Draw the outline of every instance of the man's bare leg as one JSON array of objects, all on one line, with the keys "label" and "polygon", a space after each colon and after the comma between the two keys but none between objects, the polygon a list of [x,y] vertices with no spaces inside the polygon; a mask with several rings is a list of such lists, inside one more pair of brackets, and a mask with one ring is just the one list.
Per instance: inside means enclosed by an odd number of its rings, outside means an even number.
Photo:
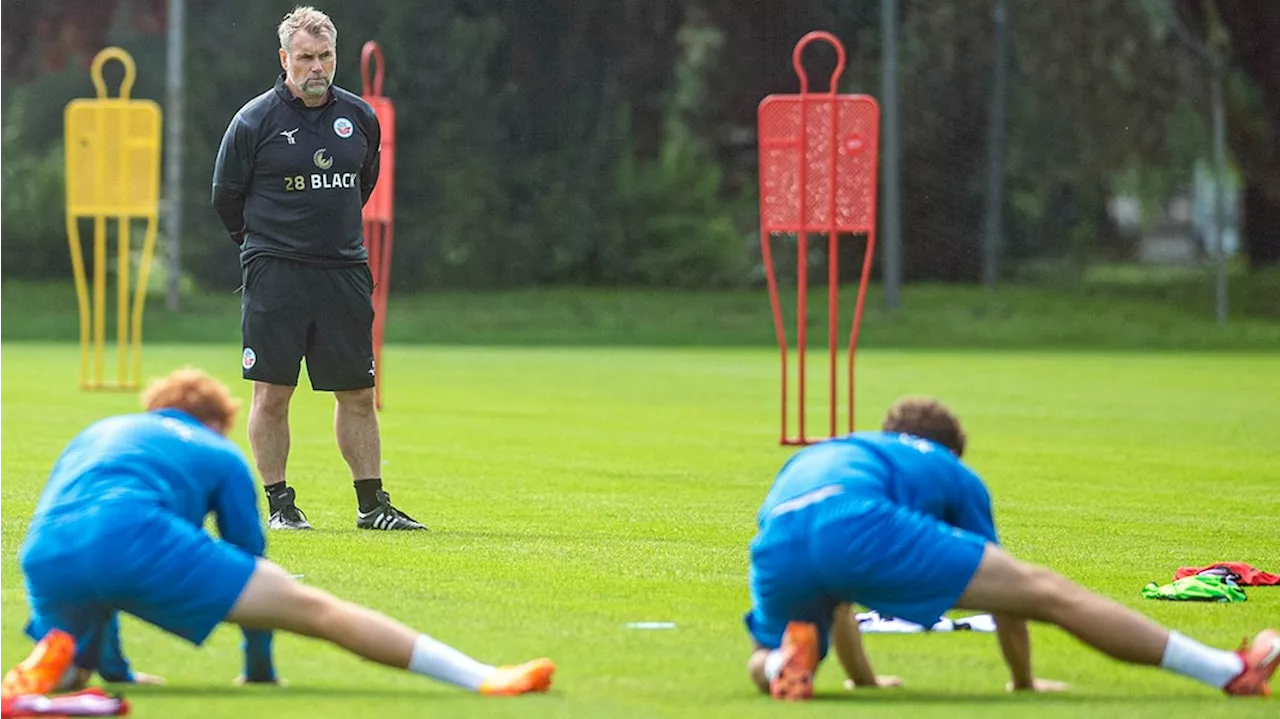
[{"label": "man's bare leg", "polygon": [[362,529],[385,530],[425,530],[426,526],[390,504],[390,499],[382,486],[379,418],[377,413],[375,388],[335,392],[335,433],[338,445],[350,469],[357,498],[357,527]]},{"label": "man's bare leg", "polygon": [[290,448],[289,407],[295,388],[287,385],[278,385],[254,380],[252,399],[249,410],[247,423],[249,439],[258,471],[264,486],[268,487],[285,482],[287,460]]},{"label": "man's bare leg", "polygon": [[545,691],[549,688],[554,666],[549,660],[539,659],[516,667],[498,668],[479,662],[378,612],[344,601],[320,590],[302,585],[280,567],[264,559],[258,559],[256,570],[225,620],[253,629],[280,630],[329,641],[371,661],[425,675],[476,692],[493,695],[503,695]]},{"label": "man's bare leg", "polygon": [[286,466],[290,447],[289,406],[295,387],[255,381],[248,419],[248,433],[256,464],[268,499],[269,525],[272,529],[291,530],[310,530],[311,526],[297,506],[294,490],[286,484]]},{"label": "man's bare leg", "polygon": [[353,481],[380,477],[381,465],[379,421],[376,408],[375,389],[367,389],[335,392],[335,433],[338,446],[351,471]]},{"label": "man's bare leg", "polygon": [[252,629],[278,629],[301,635],[328,640],[362,657],[381,664],[402,669],[408,666],[417,633],[396,621],[297,582],[280,567],[266,560],[259,560],[252,577],[226,619]]},{"label": "man's bare leg", "polygon": [[1153,666],[1160,666],[1222,689],[1245,669],[1243,661],[1236,653],[1211,648],[1166,629],[1140,613],[1090,591],[1047,569],[1019,561],[998,547],[988,544],[977,572],[957,603],[958,608],[984,611],[1054,624],[1096,649],[1125,662]]}]

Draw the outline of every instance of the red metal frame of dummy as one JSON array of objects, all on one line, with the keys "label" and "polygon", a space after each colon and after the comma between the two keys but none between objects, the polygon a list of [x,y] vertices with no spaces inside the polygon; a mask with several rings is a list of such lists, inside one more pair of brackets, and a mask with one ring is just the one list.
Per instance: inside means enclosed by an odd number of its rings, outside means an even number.
[{"label": "red metal frame of dummy", "polygon": [[[382,53],[376,42],[370,41],[363,46],[361,56],[362,98],[370,104],[378,118],[381,131],[381,165],[377,185],[363,209],[363,224],[365,244],[369,254],[369,267],[374,280],[373,298],[374,310],[373,336],[376,403],[378,408],[382,407],[382,379],[384,368],[382,354],[392,253],[394,214],[395,128],[395,110],[390,99],[382,95],[382,88],[385,64]],[[372,78],[369,73],[371,60],[376,59],[376,70]]]},{"label": "red metal frame of dummy", "polygon": [[[813,441],[806,435],[806,355],[808,307],[808,234],[826,234],[828,249],[829,436],[837,434],[838,294],[838,251],[840,234],[866,235],[862,271],[847,352],[848,431],[854,431],[854,360],[875,243],[879,106],[870,95],[837,95],[838,81],[845,67],[846,55],[841,42],[829,32],[817,31],[805,35],[794,48],[792,63],[800,82],[800,94],[767,96],[758,107],[761,243],[781,361],[781,445],[804,445]],[[797,246],[797,434],[788,435],[788,358],[790,353],[771,247],[773,235],[795,235]],[[817,40],[832,45],[838,58],[827,92],[811,92],[801,56],[806,47]]]}]

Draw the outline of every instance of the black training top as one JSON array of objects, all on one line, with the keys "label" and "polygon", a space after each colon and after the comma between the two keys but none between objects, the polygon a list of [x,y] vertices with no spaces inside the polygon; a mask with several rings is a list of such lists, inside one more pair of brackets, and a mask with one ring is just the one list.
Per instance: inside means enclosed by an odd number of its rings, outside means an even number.
[{"label": "black training top", "polygon": [[257,256],[277,256],[321,267],[364,264],[369,256],[363,244],[362,209],[377,181],[380,158],[380,125],[370,105],[358,96],[334,85],[324,105],[309,109],[287,89],[282,72],[273,88],[247,103],[232,119],[219,148],[213,178],[212,201],[233,240],[240,245],[242,264]]}]

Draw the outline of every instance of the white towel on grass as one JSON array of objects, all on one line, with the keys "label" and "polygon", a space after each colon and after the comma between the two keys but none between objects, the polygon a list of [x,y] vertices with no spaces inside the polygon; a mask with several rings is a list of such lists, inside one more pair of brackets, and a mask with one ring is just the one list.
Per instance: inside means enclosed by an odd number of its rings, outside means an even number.
[{"label": "white towel on grass", "polygon": [[995,623],[992,614],[983,614],[954,619],[944,617],[927,630],[924,626],[899,618],[882,616],[877,612],[871,611],[855,615],[860,631],[864,633],[906,633],[964,631],[995,632]]}]

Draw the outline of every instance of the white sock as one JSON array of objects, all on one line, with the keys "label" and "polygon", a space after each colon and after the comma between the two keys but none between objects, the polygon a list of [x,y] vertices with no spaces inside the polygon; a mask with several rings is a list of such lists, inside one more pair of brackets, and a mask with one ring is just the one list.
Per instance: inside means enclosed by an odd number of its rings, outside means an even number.
[{"label": "white sock", "polygon": [[1243,659],[1233,652],[1211,648],[1176,632],[1170,632],[1160,665],[1164,669],[1198,680],[1215,688],[1222,689],[1245,669]]},{"label": "white sock", "polygon": [[420,634],[416,639],[408,667],[409,671],[453,684],[473,692],[477,690],[483,682],[494,670],[493,666],[481,663],[457,650],[434,639],[425,634]]},{"label": "white sock", "polygon": [[783,655],[779,650],[775,649],[770,651],[767,655],[764,664],[764,671],[766,679],[772,681],[778,677],[783,665]]}]

